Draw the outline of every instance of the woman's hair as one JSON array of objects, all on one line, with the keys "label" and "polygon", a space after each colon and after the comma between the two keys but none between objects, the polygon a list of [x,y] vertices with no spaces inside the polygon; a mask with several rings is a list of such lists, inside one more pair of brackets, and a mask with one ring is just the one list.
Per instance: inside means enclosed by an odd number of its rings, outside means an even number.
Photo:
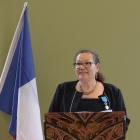
[{"label": "woman's hair", "polygon": [[[96,63],[94,64],[98,64],[99,63],[100,65],[100,60],[98,54],[96,52],[89,50],[84,49],[86,50],[81,50],[76,53],[74,57],[74,61],[76,61],[77,56],[82,53],[88,53],[92,54],[94,62]],[[102,73],[98,72],[95,77],[96,80],[102,82],[104,82],[105,79]]]}]

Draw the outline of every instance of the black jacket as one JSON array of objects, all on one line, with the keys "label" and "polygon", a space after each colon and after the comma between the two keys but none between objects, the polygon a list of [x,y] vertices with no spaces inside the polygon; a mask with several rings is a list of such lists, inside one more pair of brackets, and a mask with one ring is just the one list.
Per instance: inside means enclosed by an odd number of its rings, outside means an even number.
[{"label": "black jacket", "polygon": [[[77,92],[74,91],[76,91],[75,88],[77,81],[70,81],[72,82],[67,82],[60,84],[59,84],[57,88],[54,96],[49,109],[49,112],[76,112],[77,110],[78,105],[80,101],[82,94]],[[113,112],[114,111],[125,111],[126,113],[126,110],[122,94],[121,93],[120,89],[111,84],[105,83],[103,83],[104,87],[104,92],[107,96],[108,97],[110,102],[110,106]],[[130,121],[127,117],[126,122],[126,127],[127,125],[127,128]]]}]

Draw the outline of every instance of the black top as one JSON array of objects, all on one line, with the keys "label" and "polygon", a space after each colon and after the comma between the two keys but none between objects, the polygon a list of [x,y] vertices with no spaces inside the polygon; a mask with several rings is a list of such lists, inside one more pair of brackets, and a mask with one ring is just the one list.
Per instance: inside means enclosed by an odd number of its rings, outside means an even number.
[{"label": "black top", "polygon": [[[75,89],[76,90],[75,88],[78,81],[69,81],[71,82],[67,82],[60,84],[59,84],[57,88],[54,96],[49,109],[49,112],[78,112],[79,110],[82,111],[82,108],[87,110],[88,112],[88,108],[82,107],[83,102],[79,102],[81,101],[82,93],[77,91],[76,93]],[[126,113],[126,110],[122,94],[121,93],[120,89],[111,84],[105,83],[103,83],[104,88],[104,92],[108,98],[110,103],[110,107],[112,110],[113,111],[125,111]],[[99,106],[96,109],[96,111],[101,111],[101,107]],[[127,125],[127,127],[129,123],[130,121],[127,117]],[[89,101],[85,104],[87,104],[87,106],[92,103]],[[99,105],[99,103],[97,104]],[[83,111],[85,111],[84,109]]]},{"label": "black top", "polygon": [[78,112],[84,111],[93,112],[104,111],[105,109],[103,103],[98,99],[83,99],[81,98],[78,106],[77,109]]}]

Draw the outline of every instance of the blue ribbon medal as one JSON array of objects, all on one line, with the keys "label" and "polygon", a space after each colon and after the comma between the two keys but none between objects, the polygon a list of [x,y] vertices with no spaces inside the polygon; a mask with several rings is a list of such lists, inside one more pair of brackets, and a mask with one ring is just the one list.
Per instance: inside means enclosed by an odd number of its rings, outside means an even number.
[{"label": "blue ribbon medal", "polygon": [[105,109],[108,110],[109,109],[108,102],[108,97],[106,96],[100,96],[101,99],[105,106]]}]

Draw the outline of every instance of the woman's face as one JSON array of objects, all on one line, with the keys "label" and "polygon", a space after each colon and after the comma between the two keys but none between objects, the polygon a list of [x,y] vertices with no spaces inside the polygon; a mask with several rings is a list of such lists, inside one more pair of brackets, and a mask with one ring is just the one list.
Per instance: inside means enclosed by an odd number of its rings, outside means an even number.
[{"label": "woman's face", "polygon": [[81,53],[77,55],[75,65],[75,72],[78,79],[78,80],[83,81],[87,81],[95,79],[95,76],[98,71],[99,71],[99,64],[95,64],[94,60],[92,59],[94,59],[92,54],[90,53]]}]

